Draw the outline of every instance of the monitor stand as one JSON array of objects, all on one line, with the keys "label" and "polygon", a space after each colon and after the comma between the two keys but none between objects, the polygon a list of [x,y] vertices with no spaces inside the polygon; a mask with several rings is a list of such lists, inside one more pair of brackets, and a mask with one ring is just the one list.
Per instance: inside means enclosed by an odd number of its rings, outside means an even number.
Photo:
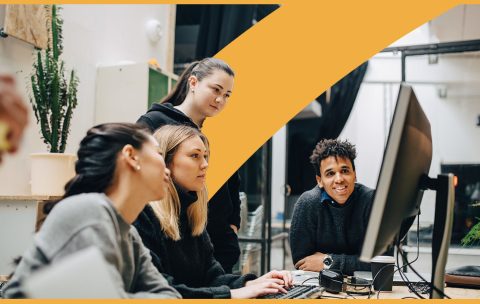
[{"label": "monitor stand", "polygon": [[433,287],[430,292],[430,299],[436,299],[443,298],[443,294],[445,282],[444,276],[448,255],[448,251],[451,239],[451,235],[453,222],[455,193],[454,190],[454,175],[450,173],[448,174],[440,174],[435,180],[426,176],[422,176],[422,183],[424,189],[436,190],[436,197],[435,214],[432,239],[432,275],[431,280]]}]

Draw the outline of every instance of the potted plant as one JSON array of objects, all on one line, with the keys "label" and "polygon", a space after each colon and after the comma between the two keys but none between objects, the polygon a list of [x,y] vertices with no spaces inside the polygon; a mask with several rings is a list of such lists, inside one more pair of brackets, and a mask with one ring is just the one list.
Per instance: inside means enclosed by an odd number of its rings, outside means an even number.
[{"label": "potted plant", "polygon": [[33,195],[62,195],[64,185],[74,174],[74,167],[75,155],[64,153],[70,128],[72,114],[77,105],[77,89],[79,81],[73,69],[70,73],[69,78],[65,77],[66,72],[64,61],[60,58],[63,50],[62,41],[62,29],[63,21],[59,15],[59,7],[52,5],[46,7],[47,17],[48,47],[44,50],[37,50],[31,77],[31,94],[30,99],[36,119],[40,126],[42,139],[47,145],[50,153],[36,153],[31,155],[32,159],[31,186]]}]

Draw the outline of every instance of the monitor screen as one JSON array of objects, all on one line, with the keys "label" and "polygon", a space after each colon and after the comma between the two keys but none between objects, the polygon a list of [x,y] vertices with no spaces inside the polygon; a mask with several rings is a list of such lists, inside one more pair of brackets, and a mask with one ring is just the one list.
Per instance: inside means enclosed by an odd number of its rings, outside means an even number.
[{"label": "monitor screen", "polygon": [[422,175],[428,175],[432,157],[432,141],[430,124],[417,99],[411,86],[401,84],[396,106],[384,155],[368,225],[365,239],[360,257],[361,261],[369,261],[375,256],[384,253],[393,242],[396,235],[403,236],[408,230],[416,215],[418,214],[423,193],[419,186]]}]

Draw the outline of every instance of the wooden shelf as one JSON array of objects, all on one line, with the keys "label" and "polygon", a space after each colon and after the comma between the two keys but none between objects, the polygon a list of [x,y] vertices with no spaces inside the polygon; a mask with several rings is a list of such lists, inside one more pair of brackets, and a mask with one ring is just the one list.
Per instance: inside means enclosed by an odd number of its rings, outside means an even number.
[{"label": "wooden shelf", "polygon": [[56,200],[61,198],[61,196],[40,196],[24,195],[21,195],[17,196],[0,196],[0,202],[5,201],[43,201]]}]

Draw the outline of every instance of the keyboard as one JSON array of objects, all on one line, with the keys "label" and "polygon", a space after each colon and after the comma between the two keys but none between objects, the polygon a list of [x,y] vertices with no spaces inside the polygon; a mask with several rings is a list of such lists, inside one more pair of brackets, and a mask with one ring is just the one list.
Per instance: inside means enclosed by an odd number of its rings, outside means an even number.
[{"label": "keyboard", "polygon": [[324,288],[320,287],[311,285],[294,285],[294,286],[290,288],[286,288],[287,290],[287,294],[281,293],[272,294],[261,297],[259,298],[266,299],[297,299],[308,298],[309,296],[322,290]]}]

